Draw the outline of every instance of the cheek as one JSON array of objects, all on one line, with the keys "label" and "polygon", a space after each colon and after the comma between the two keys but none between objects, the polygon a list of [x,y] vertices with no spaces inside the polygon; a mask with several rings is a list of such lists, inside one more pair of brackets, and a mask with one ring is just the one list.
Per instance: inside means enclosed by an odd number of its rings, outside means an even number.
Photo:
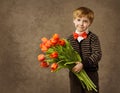
[{"label": "cheek", "polygon": [[79,21],[75,20],[72,22],[76,25],[80,24],[79,23]]},{"label": "cheek", "polygon": [[74,22],[75,25],[79,25],[78,24],[77,20],[76,22]]},{"label": "cheek", "polygon": [[74,22],[75,27],[79,26],[78,25],[78,22]]},{"label": "cheek", "polygon": [[86,27],[89,27],[91,25],[87,23],[83,25]]}]

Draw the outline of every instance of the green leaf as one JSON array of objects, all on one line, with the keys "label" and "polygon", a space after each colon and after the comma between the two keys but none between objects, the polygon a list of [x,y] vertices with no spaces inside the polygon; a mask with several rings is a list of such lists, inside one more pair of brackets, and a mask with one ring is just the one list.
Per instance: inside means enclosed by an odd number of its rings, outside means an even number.
[{"label": "green leaf", "polygon": [[68,65],[76,63],[72,61],[71,62],[67,62],[63,65]]}]

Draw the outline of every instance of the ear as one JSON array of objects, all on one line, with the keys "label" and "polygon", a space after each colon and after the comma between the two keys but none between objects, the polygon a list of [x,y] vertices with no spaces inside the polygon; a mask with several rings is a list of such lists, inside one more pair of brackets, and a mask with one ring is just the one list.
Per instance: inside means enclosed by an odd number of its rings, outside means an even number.
[{"label": "ear", "polygon": [[89,23],[89,28],[91,25],[91,23]]},{"label": "ear", "polygon": [[92,23],[91,22],[89,19],[89,27],[90,27]]}]

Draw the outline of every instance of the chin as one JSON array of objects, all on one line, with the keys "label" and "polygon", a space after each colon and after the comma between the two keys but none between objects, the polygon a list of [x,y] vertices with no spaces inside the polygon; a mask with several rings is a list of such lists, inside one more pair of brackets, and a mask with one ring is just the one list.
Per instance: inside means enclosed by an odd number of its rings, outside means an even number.
[{"label": "chin", "polygon": [[79,32],[84,32],[84,30],[79,30]]}]

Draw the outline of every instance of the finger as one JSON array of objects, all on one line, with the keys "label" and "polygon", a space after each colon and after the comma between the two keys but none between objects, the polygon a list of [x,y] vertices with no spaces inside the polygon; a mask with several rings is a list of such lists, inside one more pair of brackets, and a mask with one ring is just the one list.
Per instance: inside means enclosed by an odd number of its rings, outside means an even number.
[{"label": "finger", "polygon": [[75,67],[74,69],[72,69],[73,72],[77,72],[76,71]]},{"label": "finger", "polygon": [[78,71],[77,70],[75,67],[71,70],[74,72]]},{"label": "finger", "polygon": [[76,72],[79,73],[81,71],[79,70]]},{"label": "finger", "polygon": [[76,68],[75,68],[71,71],[78,73],[80,71]]},{"label": "finger", "polygon": [[73,67],[72,70],[75,70],[76,68],[77,67]]}]

